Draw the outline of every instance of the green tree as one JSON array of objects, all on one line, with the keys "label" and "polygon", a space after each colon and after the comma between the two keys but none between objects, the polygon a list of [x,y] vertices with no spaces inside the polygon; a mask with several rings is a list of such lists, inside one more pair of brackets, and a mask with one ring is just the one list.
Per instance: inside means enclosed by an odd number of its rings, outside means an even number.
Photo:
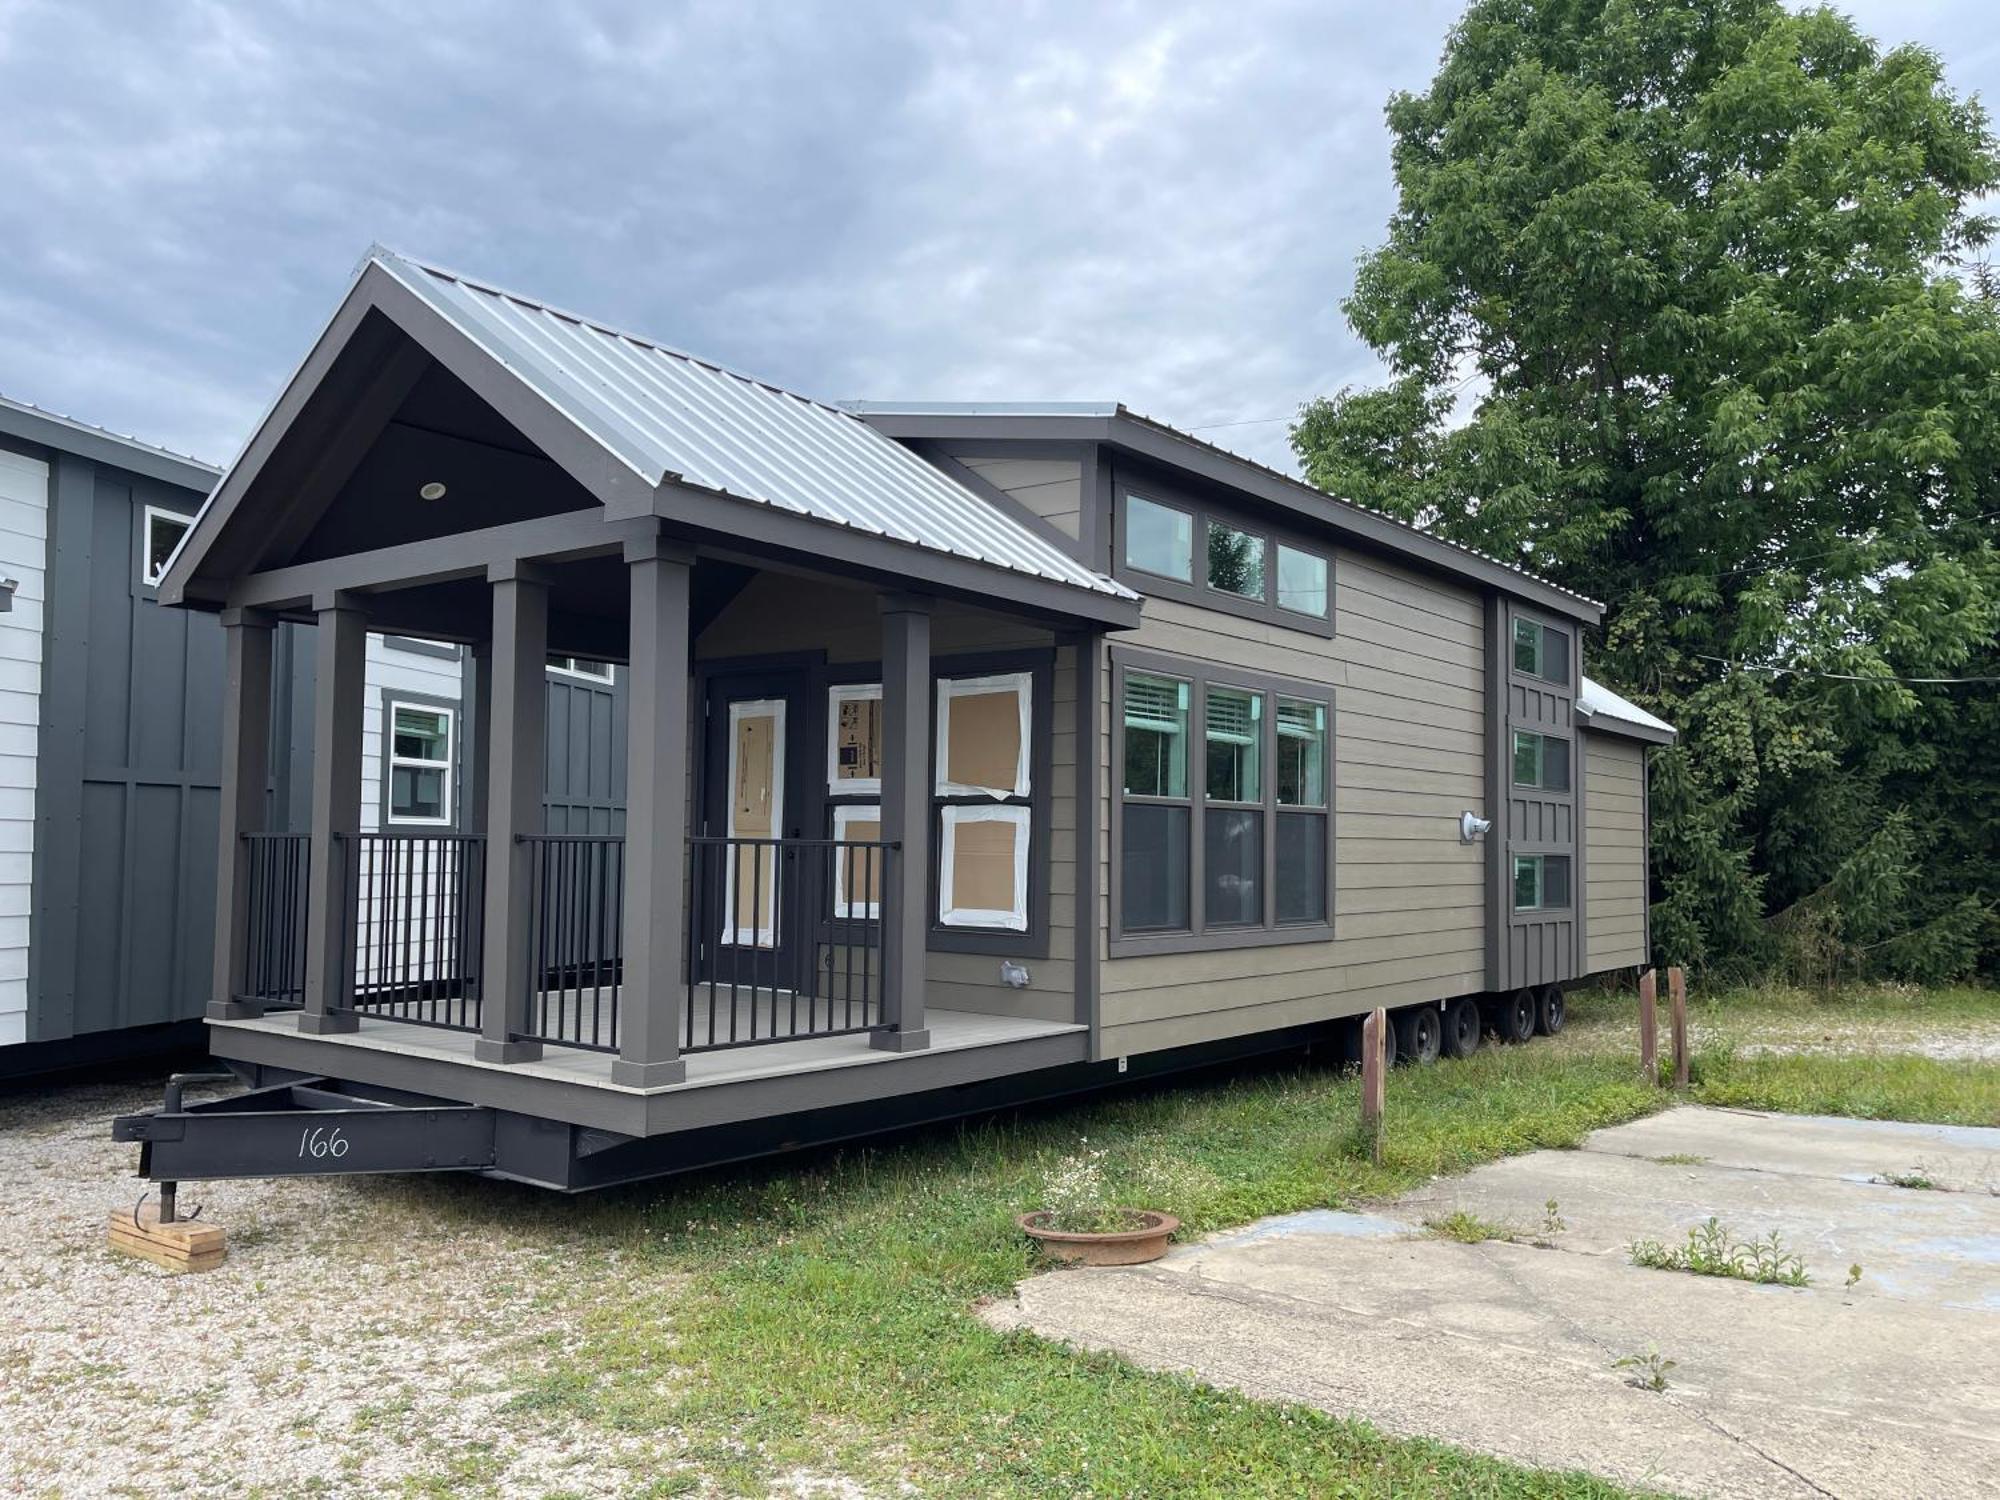
[{"label": "green tree", "polygon": [[1759,964],[1785,954],[1927,974],[1964,970],[1992,940],[1996,869],[1994,773],[1993,687],[1923,687],[1891,679],[1993,672],[2000,605],[2000,308],[1958,275],[1994,233],[1975,205],[2000,182],[2000,161],[1982,107],[1951,93],[1935,55],[1911,46],[1882,51],[1833,10],[1792,13],[1775,0],[1476,0],[1450,35],[1430,91],[1389,102],[1398,203],[1385,245],[1364,258],[1345,313],[1389,367],[1390,381],[1308,404],[1292,436],[1313,482],[1544,574],[1609,604],[1591,669],[1681,725],[1682,745],[1656,757],[1655,941],[1668,962]]}]

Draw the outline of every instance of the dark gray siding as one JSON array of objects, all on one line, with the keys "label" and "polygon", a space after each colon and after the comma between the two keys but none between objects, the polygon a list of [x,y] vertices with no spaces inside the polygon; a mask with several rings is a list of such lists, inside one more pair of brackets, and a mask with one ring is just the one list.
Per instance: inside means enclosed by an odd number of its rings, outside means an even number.
[{"label": "dark gray siding", "polygon": [[[1580,672],[1580,651],[1576,626],[1510,604],[1500,644],[1506,732],[1501,744],[1501,779],[1508,789],[1504,809],[1505,851],[1501,900],[1504,916],[1502,984],[1506,989],[1569,980],[1578,973],[1577,911],[1581,882],[1576,860],[1577,799],[1574,789],[1586,772],[1576,741],[1574,714],[1575,685]],[[1572,899],[1561,909],[1517,914],[1512,908],[1512,866],[1514,855],[1561,855],[1571,860]],[[1570,790],[1559,792],[1518,787],[1511,781],[1513,731],[1531,731],[1566,741],[1570,748]],[[1511,642],[1515,618],[1531,618],[1564,632],[1569,642],[1564,683],[1557,683],[1513,671]]]},{"label": "dark gray siding", "polygon": [[613,683],[605,684],[558,672],[550,672],[548,684],[545,827],[552,834],[618,835],[624,833],[626,788],[627,720],[625,675],[620,668]]},{"label": "dark gray siding", "polygon": [[139,578],[140,531],[147,504],[193,513],[202,497],[196,492],[68,454],[58,454],[51,489],[47,632],[39,738],[29,1040],[51,1040],[199,1016],[206,1000],[210,971],[219,786],[222,637],[215,617],[161,608]]}]

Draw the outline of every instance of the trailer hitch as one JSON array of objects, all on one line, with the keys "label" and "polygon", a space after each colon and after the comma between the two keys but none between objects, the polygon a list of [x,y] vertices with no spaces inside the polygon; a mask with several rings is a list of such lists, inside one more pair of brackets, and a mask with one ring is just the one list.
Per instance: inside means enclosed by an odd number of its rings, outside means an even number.
[{"label": "trailer hitch", "polygon": [[112,1139],[142,1144],[139,1173],[160,1185],[162,1223],[175,1221],[177,1186],[183,1181],[288,1176],[488,1170],[495,1162],[495,1114],[490,1108],[404,1095],[381,1098],[323,1077],[308,1078],[189,1104],[183,1099],[183,1087],[199,1082],[233,1081],[233,1075],[180,1075],[169,1081],[161,1110],[114,1119]]}]

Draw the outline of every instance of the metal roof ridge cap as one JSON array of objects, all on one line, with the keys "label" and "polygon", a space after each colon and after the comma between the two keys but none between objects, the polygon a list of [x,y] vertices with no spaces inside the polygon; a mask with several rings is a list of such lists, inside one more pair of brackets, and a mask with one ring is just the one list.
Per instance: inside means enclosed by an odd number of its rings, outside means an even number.
[{"label": "metal roof ridge cap", "polygon": [[504,287],[487,279],[409,255],[376,243],[367,259],[395,259],[428,275],[454,281],[466,288],[532,308],[611,338],[625,340],[715,372],[827,410],[843,417],[855,417],[840,405],[657,339]]}]

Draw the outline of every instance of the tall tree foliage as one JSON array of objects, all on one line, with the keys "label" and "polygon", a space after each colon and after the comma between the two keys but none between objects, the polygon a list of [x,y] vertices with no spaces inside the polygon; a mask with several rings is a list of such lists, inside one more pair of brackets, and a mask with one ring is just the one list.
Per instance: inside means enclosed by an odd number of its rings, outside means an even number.
[{"label": "tall tree foliage", "polygon": [[1365,258],[1345,313],[1390,368],[1390,382],[1308,404],[1292,435],[1315,483],[1550,576],[1611,606],[1591,669],[1679,724],[1682,745],[1656,757],[1655,943],[1666,961],[1944,974],[1993,960],[1999,719],[1991,686],[1922,687],[1893,679],[1999,672],[2000,315],[1961,272],[1994,229],[1974,208],[2000,177],[1984,110],[1947,89],[1938,58],[1912,46],[1883,52],[1831,9],[1792,13],[1775,0],[1476,0],[1452,33],[1429,92],[1394,97],[1388,108],[1399,202],[1385,245]]}]

